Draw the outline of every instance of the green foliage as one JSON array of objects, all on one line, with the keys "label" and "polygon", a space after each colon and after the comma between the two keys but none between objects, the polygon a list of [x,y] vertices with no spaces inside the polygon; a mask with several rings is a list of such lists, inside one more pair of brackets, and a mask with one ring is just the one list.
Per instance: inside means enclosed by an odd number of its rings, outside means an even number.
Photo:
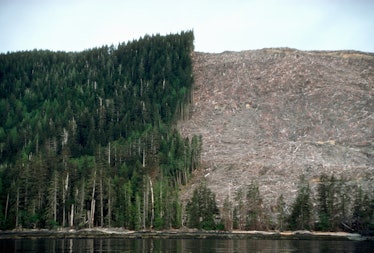
[{"label": "green foliage", "polygon": [[312,223],[313,205],[311,201],[311,191],[308,183],[302,178],[300,184],[296,199],[291,207],[291,213],[288,218],[288,222],[290,230],[301,230],[310,229]]},{"label": "green foliage", "polygon": [[[230,213],[232,225],[232,229],[247,230],[263,230],[268,229],[269,225],[269,219],[264,209],[262,197],[259,190],[259,186],[257,182],[253,182],[246,186],[241,187],[235,192],[234,203],[230,204],[231,208]],[[225,213],[228,211],[224,209]]]},{"label": "green foliage", "polygon": [[[0,124],[0,137],[2,141],[5,136],[9,136],[3,143],[4,147],[0,154],[0,163],[13,160],[24,147],[30,152],[37,153],[36,146],[42,147],[49,138],[56,138],[57,152],[63,144],[68,146],[73,157],[84,155],[93,155],[97,144],[106,146],[108,142],[122,138],[126,139],[138,134],[142,135],[148,126],[157,127],[164,124],[170,126],[181,117],[182,111],[178,107],[190,104],[190,93],[192,85],[192,65],[190,56],[193,40],[192,31],[176,35],[145,37],[133,42],[120,44],[117,48],[105,46],[78,53],[71,53],[42,51],[20,52],[0,55],[0,95],[2,112]],[[40,139],[31,138],[38,135]]]},{"label": "green foliage", "polygon": [[186,208],[188,219],[188,226],[191,228],[196,228],[206,230],[212,230],[216,229],[215,216],[219,214],[219,211],[217,207],[214,193],[204,184],[200,184],[194,191],[191,200],[187,204]]},{"label": "green foliage", "polygon": [[[181,225],[181,213],[176,190],[179,184],[186,183],[192,171],[198,165],[201,143],[182,138],[174,128],[176,121],[187,117],[193,82],[191,55],[194,37],[192,32],[182,32],[182,34],[146,36],[135,41],[114,46],[105,46],[76,53],[41,51],[30,51],[4,54],[0,54],[0,167],[5,171],[1,175],[3,186],[0,190],[0,210],[6,217],[0,217],[1,227],[13,227],[17,225],[25,227],[88,226],[121,226],[131,229],[150,227],[164,228]],[[161,172],[163,176],[163,187],[153,190],[145,178],[151,178],[155,186]],[[154,197],[162,191],[162,198]]]},{"label": "green foliage", "polygon": [[[80,228],[89,226],[117,226],[132,229],[154,228],[159,229],[178,228],[182,226],[182,207],[178,197],[178,185],[186,184],[194,170],[201,166],[202,137],[183,138],[175,129],[175,121],[188,118],[193,80],[191,55],[194,37],[193,32],[182,32],[182,34],[146,36],[138,40],[113,46],[105,46],[76,53],[41,51],[37,50],[4,54],[0,54],[0,229],[12,229],[16,227],[37,228],[53,228],[67,226]],[[278,227],[283,230],[287,221],[290,229],[309,229],[313,227],[313,215],[319,219],[315,227],[321,230],[336,230],[344,228],[350,231],[373,230],[374,210],[372,191],[359,188],[353,193],[343,181],[323,176],[317,190],[317,210],[313,209],[311,201],[313,196],[308,184],[304,182],[300,184],[298,195],[291,207],[291,213],[286,220],[285,204],[281,198],[278,203]],[[267,229],[268,223],[257,184],[252,184],[246,189],[238,189],[234,199],[236,203],[226,200],[224,208],[224,226],[240,229]],[[203,229],[219,229],[214,217],[218,212],[214,194],[203,185],[197,188],[187,207],[188,226]]]},{"label": "green foliage", "polygon": [[343,207],[338,204],[343,202],[340,198],[341,186],[334,176],[329,177],[322,173],[320,180],[317,190],[317,195],[318,217],[319,219],[317,229],[324,231],[333,231],[339,228],[339,220],[343,219],[340,217],[344,210],[339,210]]},{"label": "green foliage", "polygon": [[366,231],[372,231],[374,228],[374,199],[370,199],[368,195],[363,191],[361,187],[356,188],[356,195],[355,200],[353,204],[352,223],[352,227],[355,231],[363,233],[366,233]]}]

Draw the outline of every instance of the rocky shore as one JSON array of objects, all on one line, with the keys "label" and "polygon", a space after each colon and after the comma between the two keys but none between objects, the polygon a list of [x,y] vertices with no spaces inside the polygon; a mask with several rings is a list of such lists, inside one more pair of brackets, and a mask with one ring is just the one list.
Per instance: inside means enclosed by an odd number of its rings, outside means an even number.
[{"label": "rocky shore", "polygon": [[290,231],[286,232],[272,231],[211,231],[189,230],[166,230],[160,231],[148,230],[134,231],[117,228],[94,228],[92,229],[82,229],[78,230],[72,229],[50,230],[42,229],[38,230],[30,229],[0,231],[0,239],[11,239],[34,238],[53,238],[57,239],[68,238],[98,238],[102,237],[119,238],[146,238],[177,239],[206,239],[211,238],[234,239],[251,239],[288,240],[353,240],[357,241],[368,240],[374,240],[374,238],[359,235],[361,234],[341,232],[323,232],[301,231]]}]

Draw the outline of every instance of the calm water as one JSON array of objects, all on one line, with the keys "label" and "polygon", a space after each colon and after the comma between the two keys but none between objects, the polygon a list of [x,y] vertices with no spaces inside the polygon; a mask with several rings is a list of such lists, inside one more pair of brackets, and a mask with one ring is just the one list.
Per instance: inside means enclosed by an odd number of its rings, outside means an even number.
[{"label": "calm water", "polygon": [[12,239],[8,240],[6,239],[0,240],[0,253],[15,252],[77,252],[154,252],[160,253],[173,252],[179,253],[216,252],[293,252],[329,253],[330,252],[351,252],[370,253],[374,252],[374,242],[335,241],[315,241],[293,240],[264,240],[232,239],[117,239],[98,238],[94,239]]}]

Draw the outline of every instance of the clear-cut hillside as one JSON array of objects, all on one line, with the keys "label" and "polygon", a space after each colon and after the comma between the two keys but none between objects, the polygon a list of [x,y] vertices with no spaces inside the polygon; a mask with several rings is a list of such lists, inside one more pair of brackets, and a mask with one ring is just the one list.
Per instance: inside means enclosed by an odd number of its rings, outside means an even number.
[{"label": "clear-cut hillside", "polygon": [[313,187],[318,181],[321,173],[343,176],[355,184],[370,188],[374,180],[374,54],[351,51],[301,51],[284,48],[237,52],[226,52],[219,54],[193,53],[195,85],[190,120],[179,122],[179,128],[184,136],[203,135],[202,169],[197,172],[185,196],[190,192],[198,181],[205,179],[208,185],[217,195],[219,205],[227,195],[242,185],[250,184],[253,180],[259,183],[261,193],[268,208],[275,204],[275,200],[282,192],[289,203],[295,195],[300,176],[305,175]]}]

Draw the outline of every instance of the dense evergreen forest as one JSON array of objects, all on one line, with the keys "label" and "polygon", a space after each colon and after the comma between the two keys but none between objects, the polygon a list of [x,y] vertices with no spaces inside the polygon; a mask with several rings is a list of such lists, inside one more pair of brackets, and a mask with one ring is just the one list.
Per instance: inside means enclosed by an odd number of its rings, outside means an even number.
[{"label": "dense evergreen forest", "polygon": [[181,34],[162,36],[146,36],[138,40],[116,46],[105,46],[76,53],[41,51],[31,51],[0,54],[0,227],[4,229],[24,227],[31,228],[119,226],[131,229],[180,227],[182,220],[182,208],[178,200],[178,185],[185,184],[191,172],[199,165],[202,137],[195,136],[191,139],[181,137],[174,127],[176,121],[187,117],[193,82],[191,57],[194,37],[193,32],[182,32]]}]

